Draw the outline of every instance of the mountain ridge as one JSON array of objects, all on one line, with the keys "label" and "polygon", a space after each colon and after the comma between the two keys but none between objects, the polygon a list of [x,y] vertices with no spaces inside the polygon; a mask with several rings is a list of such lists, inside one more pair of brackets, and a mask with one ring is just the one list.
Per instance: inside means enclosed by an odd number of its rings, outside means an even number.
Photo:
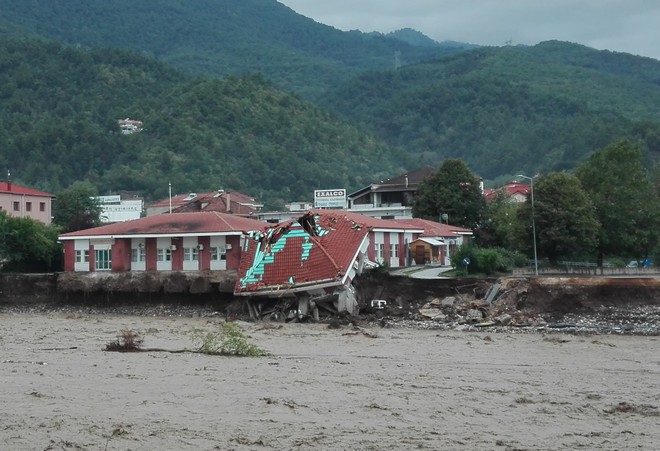
[{"label": "mountain ridge", "polygon": [[[63,187],[75,177],[91,181],[106,190],[123,185],[159,196],[164,188],[129,167],[133,158],[162,178],[174,169],[183,172],[176,184],[193,190],[218,186],[191,186],[224,169],[204,154],[227,159],[227,170],[246,175],[221,182],[227,188],[248,190],[249,171],[241,172],[248,163],[258,175],[251,196],[272,190],[272,204],[303,196],[322,183],[354,189],[420,166],[439,165],[445,158],[460,158],[484,178],[505,177],[509,174],[570,170],[592,152],[620,139],[631,139],[643,148],[650,168],[659,158],[660,61],[554,40],[531,46],[475,47],[468,44],[411,45],[403,40],[430,42],[419,32],[404,29],[385,36],[356,31],[344,32],[299,15],[274,0],[154,0],[137,4],[126,0],[104,3],[79,0],[4,0],[0,31],[6,55],[0,55],[0,93],[4,93],[0,139],[7,150],[0,164],[11,165],[10,157],[20,159],[32,146],[38,159],[53,155],[54,174],[33,168],[23,174],[46,190]],[[129,116],[145,120],[146,133],[130,138],[145,149],[118,147],[102,133],[117,125],[112,121]],[[88,155],[110,165],[104,146],[115,150],[116,167],[94,171]],[[48,83],[59,72],[69,75],[60,83],[47,91]],[[23,57],[5,50],[23,44]],[[264,95],[268,103],[252,96],[250,88]],[[208,97],[228,95],[226,104]],[[75,136],[71,123],[87,132]],[[289,159],[296,165],[293,172],[283,163]],[[187,116],[184,121],[167,121],[177,115]],[[216,116],[237,126],[230,130]],[[60,38],[61,45],[41,41]],[[319,133],[308,119],[318,120]],[[256,117],[267,127],[261,132]],[[78,95],[76,89],[99,102]],[[160,167],[149,159],[162,159]]]}]

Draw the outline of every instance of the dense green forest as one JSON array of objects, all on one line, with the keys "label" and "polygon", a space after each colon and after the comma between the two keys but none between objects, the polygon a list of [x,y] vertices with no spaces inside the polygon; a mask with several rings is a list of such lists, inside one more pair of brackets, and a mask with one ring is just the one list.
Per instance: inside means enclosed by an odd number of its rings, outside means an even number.
[{"label": "dense green forest", "polygon": [[406,33],[399,39],[397,33],[390,36],[341,31],[300,15],[275,0],[116,0],[109,2],[77,0],[3,0],[0,21],[0,35],[19,36],[33,35],[87,48],[120,48],[131,49],[145,56],[152,57],[191,73],[218,76],[260,72],[281,87],[311,98],[365,70],[384,70],[394,67],[396,54],[400,63],[409,63],[432,59],[462,50],[461,45],[419,45]]},{"label": "dense green forest", "polygon": [[[3,40],[0,44],[0,168],[10,170],[14,180],[50,192],[57,192],[78,180],[90,181],[104,194],[121,190],[135,191],[149,199],[167,196],[169,180],[177,193],[225,188],[255,195],[272,207],[294,199],[309,199],[313,189],[332,187],[358,188],[370,183],[374,177],[385,178],[402,169],[387,146],[301,99],[278,89],[259,75],[219,79],[197,78],[181,73],[153,60],[120,50],[81,50],[44,42]],[[116,120],[125,118],[138,119],[144,122],[144,131],[131,135],[122,135]]]},{"label": "dense green forest", "polygon": [[335,92],[329,93],[321,103],[371,130],[390,144],[416,157],[418,164],[435,164],[447,158],[460,158],[484,178],[494,178],[501,174],[534,173],[541,171],[571,169],[593,151],[622,138],[640,141],[649,158],[657,160],[660,154],[660,64],[657,60],[592,49],[571,43],[546,42],[532,47],[479,48],[434,62],[403,67],[396,71],[370,72],[347,83]]}]

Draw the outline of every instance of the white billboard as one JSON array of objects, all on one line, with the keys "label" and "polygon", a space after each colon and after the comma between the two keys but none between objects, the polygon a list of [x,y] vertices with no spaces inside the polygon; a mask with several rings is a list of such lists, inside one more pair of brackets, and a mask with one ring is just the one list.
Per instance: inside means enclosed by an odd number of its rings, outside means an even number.
[{"label": "white billboard", "polygon": [[111,195],[109,196],[97,196],[96,198],[100,205],[108,204],[118,204],[122,201],[120,195]]},{"label": "white billboard", "polygon": [[346,208],[347,202],[347,194],[345,189],[330,189],[326,190],[314,190],[314,208],[335,208],[342,209]]},{"label": "white billboard", "polygon": [[143,210],[143,200],[124,200],[117,204],[101,204],[102,211],[101,216],[101,222],[121,222],[130,220],[139,219]]}]

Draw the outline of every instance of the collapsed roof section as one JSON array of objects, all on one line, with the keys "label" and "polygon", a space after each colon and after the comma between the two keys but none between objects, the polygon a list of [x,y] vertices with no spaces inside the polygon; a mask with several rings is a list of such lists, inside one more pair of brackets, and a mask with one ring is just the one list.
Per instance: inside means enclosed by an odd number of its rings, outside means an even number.
[{"label": "collapsed roof section", "polygon": [[354,277],[362,271],[369,242],[369,228],[340,211],[330,210],[313,210],[297,218],[260,231],[249,232],[243,249],[237,282],[234,293],[243,296],[254,296],[258,295],[276,297],[291,295],[298,292],[317,294],[331,292],[338,287],[347,287]]}]

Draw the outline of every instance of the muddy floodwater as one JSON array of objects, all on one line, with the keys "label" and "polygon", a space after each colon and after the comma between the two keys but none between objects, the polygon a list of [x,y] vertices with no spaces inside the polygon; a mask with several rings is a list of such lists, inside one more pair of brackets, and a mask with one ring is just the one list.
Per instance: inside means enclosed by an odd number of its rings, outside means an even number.
[{"label": "muddy floodwater", "polygon": [[166,352],[119,353],[102,350],[123,330],[132,330],[144,337],[144,347],[174,350],[192,349],[191,330],[217,330],[221,318],[182,318],[106,315],[2,313],[0,317],[0,448],[10,450],[254,450],[277,449],[372,450],[408,449],[489,450],[657,449],[660,442],[660,337],[551,334],[519,334],[352,327],[329,328],[323,324],[292,324],[238,323],[252,342],[270,353],[270,357],[242,358]]}]

